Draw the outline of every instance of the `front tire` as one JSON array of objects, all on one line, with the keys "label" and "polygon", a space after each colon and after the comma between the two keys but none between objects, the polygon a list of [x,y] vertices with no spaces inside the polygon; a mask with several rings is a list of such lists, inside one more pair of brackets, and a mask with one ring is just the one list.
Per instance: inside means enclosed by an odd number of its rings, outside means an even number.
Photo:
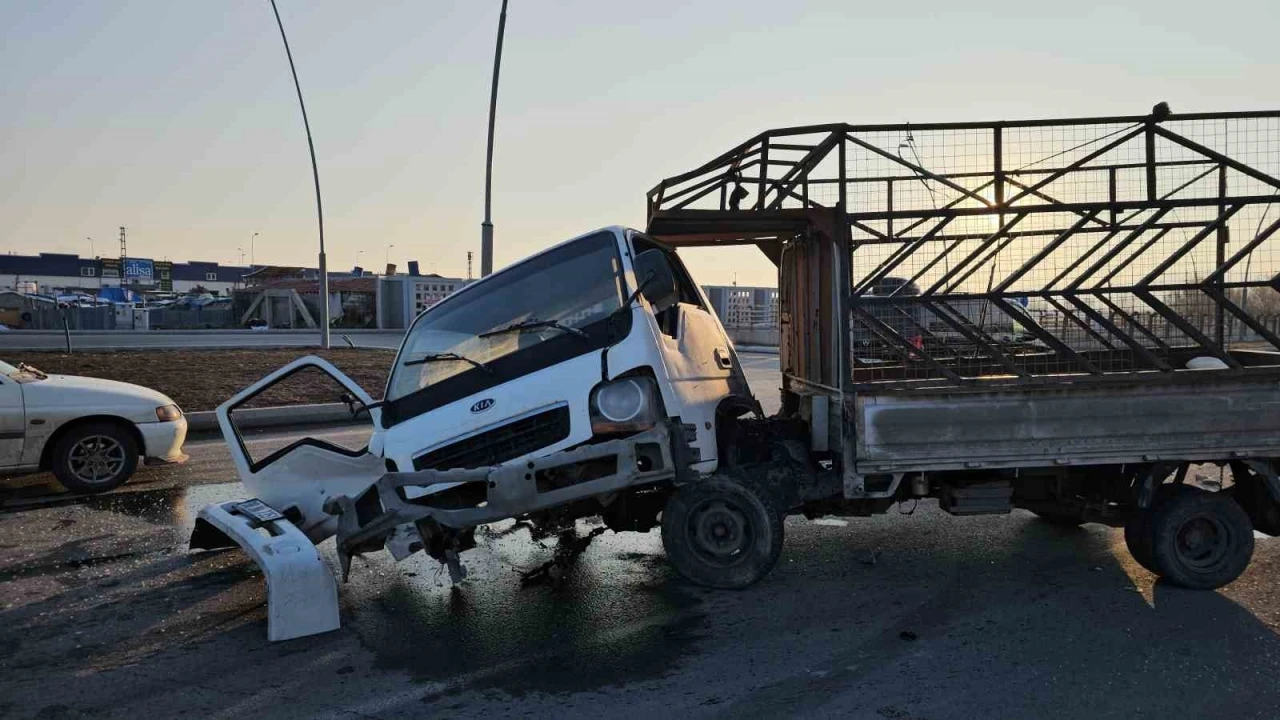
[{"label": "front tire", "polygon": [[136,469],[139,459],[138,444],[130,432],[118,424],[105,422],[94,422],[73,428],[57,441],[52,451],[52,471],[62,485],[72,492],[86,494],[107,492],[127,482]]},{"label": "front tire", "polygon": [[749,480],[720,473],[680,487],[670,496],[662,514],[662,540],[669,561],[682,576],[697,584],[720,589],[742,589],[756,582],[769,572],[779,557],[784,540],[783,515],[772,495]]},{"label": "front tire", "polygon": [[1229,494],[1195,489],[1190,492],[1184,491],[1163,501],[1151,514],[1149,531],[1152,544],[1152,562],[1157,573],[1172,583],[1190,589],[1214,589],[1227,585],[1240,576],[1249,564],[1254,548],[1253,527],[1248,515]]}]

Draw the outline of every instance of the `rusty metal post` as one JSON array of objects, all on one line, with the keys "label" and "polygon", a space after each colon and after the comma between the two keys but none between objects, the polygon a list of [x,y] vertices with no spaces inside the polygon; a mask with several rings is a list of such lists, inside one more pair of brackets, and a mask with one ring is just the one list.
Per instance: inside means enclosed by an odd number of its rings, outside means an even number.
[{"label": "rusty metal post", "polygon": [[[1223,223],[1218,229],[1216,235],[1216,255],[1215,270],[1221,269],[1226,261],[1226,248],[1229,241],[1229,228],[1227,223]],[[1219,346],[1225,349],[1225,334],[1224,330],[1225,318],[1225,309],[1222,303],[1216,301],[1215,338]],[[1226,166],[1219,164],[1218,185],[1220,202],[1219,207],[1219,215],[1225,214],[1226,210],[1225,199],[1227,195],[1227,183]],[[1221,279],[1226,280],[1225,276]]]}]

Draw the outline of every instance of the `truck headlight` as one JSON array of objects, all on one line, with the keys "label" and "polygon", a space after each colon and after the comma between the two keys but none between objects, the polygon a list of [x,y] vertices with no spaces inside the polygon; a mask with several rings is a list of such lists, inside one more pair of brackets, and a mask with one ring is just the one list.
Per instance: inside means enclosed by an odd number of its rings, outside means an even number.
[{"label": "truck headlight", "polygon": [[164,406],[157,407],[155,412],[157,417],[160,422],[170,422],[175,421],[182,417],[182,412],[176,404],[172,404]]},{"label": "truck headlight", "polygon": [[645,430],[653,426],[658,418],[658,404],[656,400],[656,387],[651,379],[643,377],[633,377],[598,385],[591,393],[591,419],[593,432],[598,434]]}]

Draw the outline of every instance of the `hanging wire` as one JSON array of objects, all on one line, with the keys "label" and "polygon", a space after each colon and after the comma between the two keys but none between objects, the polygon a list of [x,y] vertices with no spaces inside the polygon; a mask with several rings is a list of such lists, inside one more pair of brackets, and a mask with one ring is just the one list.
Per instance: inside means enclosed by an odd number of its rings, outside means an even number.
[{"label": "hanging wire", "polygon": [[1020,171],[1091,145],[1123,133],[1136,129],[1142,125],[1142,123],[1135,123],[1133,125],[1122,127],[1114,131],[1086,141],[1074,146],[1041,158],[1026,164],[1013,170],[1015,173]]}]

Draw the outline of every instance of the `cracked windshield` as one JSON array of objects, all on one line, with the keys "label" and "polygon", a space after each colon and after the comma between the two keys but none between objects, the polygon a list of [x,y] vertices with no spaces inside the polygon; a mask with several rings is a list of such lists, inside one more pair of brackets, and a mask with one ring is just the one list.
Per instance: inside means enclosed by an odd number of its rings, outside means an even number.
[{"label": "cracked windshield", "polygon": [[623,300],[618,280],[620,267],[612,234],[603,233],[584,238],[504,271],[439,303],[418,318],[409,334],[388,386],[387,400],[396,399],[463,372],[478,369],[485,372],[488,363],[560,335],[570,334],[579,337],[585,346],[598,344],[593,335],[604,331],[588,327],[621,308]]}]

